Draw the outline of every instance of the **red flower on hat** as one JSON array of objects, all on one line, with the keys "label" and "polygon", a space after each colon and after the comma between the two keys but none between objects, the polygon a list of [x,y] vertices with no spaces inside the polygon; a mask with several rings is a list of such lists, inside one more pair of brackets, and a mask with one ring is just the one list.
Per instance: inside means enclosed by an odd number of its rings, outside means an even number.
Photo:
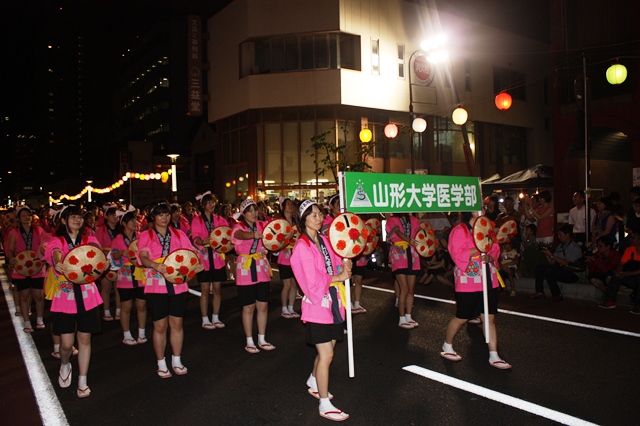
[{"label": "red flower on hat", "polygon": [[220,236],[221,235],[221,231],[218,229],[219,230],[215,230],[215,234],[216,236]]},{"label": "red flower on hat", "polygon": [[434,245],[434,241],[430,239],[426,241],[427,246],[430,247],[433,245]]},{"label": "red flower on hat", "polygon": [[286,234],[287,233],[291,233],[292,232],[292,228],[289,224],[285,229]]},{"label": "red flower on hat", "polygon": [[225,238],[224,237],[221,241],[222,244],[226,246],[228,244],[229,240]]},{"label": "red flower on hat", "polygon": [[336,245],[336,248],[340,251],[344,250],[346,247],[346,242],[343,240],[339,240]]},{"label": "red flower on hat", "polygon": [[176,276],[174,280],[176,284],[181,284],[183,280],[183,278],[178,276],[177,278]]},{"label": "red flower on hat", "polygon": [[485,237],[485,236],[482,232],[478,232],[476,235],[476,239],[480,241],[482,241]]},{"label": "red flower on hat", "polygon": [[350,229],[348,234],[351,240],[358,240],[360,236],[360,231],[358,231],[358,229],[353,228],[351,229]]},{"label": "red flower on hat", "polygon": [[199,261],[194,257],[193,256],[190,260],[190,263],[193,267],[193,265],[197,265],[195,264]]},{"label": "red flower on hat", "polygon": [[74,265],[78,264],[79,260],[78,258],[72,255],[69,259],[69,264]]},{"label": "red flower on hat", "polygon": [[175,270],[174,267],[170,266],[167,266],[166,269],[166,273],[170,275],[174,274]]},{"label": "red flower on hat", "polygon": [[68,279],[74,281],[72,280],[77,280],[78,276],[79,275],[75,272],[70,272],[68,275]]},{"label": "red flower on hat", "polygon": [[100,270],[98,271],[102,271],[104,270],[106,266],[103,262],[99,262],[96,266],[96,269]]},{"label": "red flower on hat", "polygon": [[87,257],[90,259],[94,258],[96,256],[96,252],[92,250],[91,250],[87,252]]},{"label": "red flower on hat", "polygon": [[32,251],[29,253],[29,254],[32,259],[36,257],[36,253]]},{"label": "red flower on hat", "polygon": [[27,267],[31,267],[33,265],[33,261],[29,260],[25,262],[25,264]]},{"label": "red flower on hat", "polygon": [[267,234],[266,233],[265,238],[267,241],[271,241],[273,239],[273,235],[271,234]]},{"label": "red flower on hat", "polygon": [[279,223],[275,223],[273,226],[275,230],[280,230],[281,228],[281,224]]},{"label": "red flower on hat", "polygon": [[189,270],[189,268],[188,267],[183,265],[179,267],[179,272],[181,275],[185,275],[188,274]]},{"label": "red flower on hat", "polygon": [[194,277],[195,275],[195,271],[190,271],[187,275],[188,278],[190,279]]},{"label": "red flower on hat", "polygon": [[90,275],[86,277],[85,276],[85,281],[86,283],[90,283],[94,281],[95,279],[95,277],[91,275]]},{"label": "red flower on hat", "polygon": [[345,224],[341,222],[337,222],[335,225],[335,229],[339,232],[343,232],[345,229]]},{"label": "red flower on hat", "polygon": [[176,261],[179,262],[183,262],[184,260],[184,256],[182,255],[176,255]]},{"label": "red flower on hat", "polygon": [[361,246],[357,244],[352,248],[352,252],[355,256],[356,255],[361,252]]},{"label": "red flower on hat", "polygon": [[86,275],[88,275],[92,273],[93,271],[93,266],[90,264],[86,264],[81,267],[81,271]]},{"label": "red flower on hat", "polygon": [[359,220],[358,216],[354,215],[353,214],[350,218],[350,222],[355,225],[358,225],[360,220]]},{"label": "red flower on hat", "polygon": [[278,242],[282,243],[285,239],[285,235],[283,234],[278,234],[276,238]]}]

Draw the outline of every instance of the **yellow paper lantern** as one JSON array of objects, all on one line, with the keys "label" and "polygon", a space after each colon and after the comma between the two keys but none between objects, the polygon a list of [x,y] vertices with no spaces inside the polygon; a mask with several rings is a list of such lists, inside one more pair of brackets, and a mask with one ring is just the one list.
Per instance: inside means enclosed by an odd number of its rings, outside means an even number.
[{"label": "yellow paper lantern", "polygon": [[612,65],[607,69],[606,74],[606,78],[609,83],[613,85],[619,85],[625,81],[627,77],[627,70],[625,66],[618,63]]},{"label": "yellow paper lantern", "polygon": [[169,176],[167,172],[162,172],[161,175],[161,181],[162,183],[166,183],[168,180]]},{"label": "yellow paper lantern", "polygon": [[372,139],[372,131],[367,128],[361,130],[359,135],[360,139],[363,143],[369,143]]}]

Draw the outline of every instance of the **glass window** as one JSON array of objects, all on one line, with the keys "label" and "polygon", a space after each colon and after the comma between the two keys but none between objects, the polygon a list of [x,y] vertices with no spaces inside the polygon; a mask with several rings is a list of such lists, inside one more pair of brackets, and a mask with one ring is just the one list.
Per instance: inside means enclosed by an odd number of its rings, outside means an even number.
[{"label": "glass window", "polygon": [[375,39],[371,39],[371,52],[372,74],[375,75],[380,75],[380,68],[379,45],[379,40]]},{"label": "glass window", "polygon": [[314,46],[313,35],[307,36],[300,36],[300,54],[301,60],[300,65],[300,69],[305,70],[314,69]]},{"label": "glass window", "polygon": [[344,34],[339,34],[339,54],[340,68],[345,68],[357,70],[361,70],[360,61],[360,38],[355,36]]},{"label": "glass window", "polygon": [[324,69],[329,68],[329,57],[328,42],[328,38],[326,34],[320,35],[313,35],[314,43],[314,69]]},{"label": "glass window", "polygon": [[284,37],[272,37],[271,40],[271,68],[272,72],[282,72],[286,70],[285,64],[285,60]]},{"label": "glass window", "polygon": [[485,123],[484,125],[486,138],[489,142],[491,156],[490,161],[493,164],[519,165],[523,167],[525,163],[526,141],[526,129],[519,127]]},{"label": "glass window", "polygon": [[398,50],[398,77],[404,79],[405,77],[405,71],[404,67],[405,57],[405,49],[404,45],[399,45],[397,46]]},{"label": "glass window", "polygon": [[255,67],[252,73],[257,74],[267,73],[271,71],[271,62],[270,41],[267,37],[266,39],[260,39],[255,42]]},{"label": "glass window", "polygon": [[299,166],[298,143],[298,125],[297,121],[292,123],[283,123],[283,144],[282,157],[284,173],[283,185],[295,185],[299,183]]},{"label": "glass window", "polygon": [[337,39],[338,39],[338,35],[334,33],[335,34],[329,34],[329,53],[330,59],[329,68],[336,69],[338,64],[337,57],[337,48],[338,44]]},{"label": "glass window", "polygon": [[298,43],[298,38],[294,36],[295,37],[285,37],[285,69],[288,71],[295,71],[299,69],[298,56],[299,56]]},{"label": "glass window", "polygon": [[314,183],[315,179],[315,165],[313,161],[315,159],[311,156],[312,150],[312,143],[311,139],[315,134],[315,122],[312,121],[300,122],[300,143],[301,147],[300,166],[301,179],[300,180],[301,184],[310,183]]},{"label": "glass window", "polygon": [[[453,123],[450,119],[442,117],[438,117],[435,121],[436,128],[434,132],[437,160],[443,162],[466,162],[463,147],[464,143],[464,139],[461,128]],[[473,123],[469,121],[466,125],[469,141],[473,152],[475,151],[474,140]]]},{"label": "glass window", "polygon": [[265,186],[276,185],[280,185],[282,182],[281,169],[281,140],[280,123],[267,123],[265,127],[265,178],[264,182]]}]

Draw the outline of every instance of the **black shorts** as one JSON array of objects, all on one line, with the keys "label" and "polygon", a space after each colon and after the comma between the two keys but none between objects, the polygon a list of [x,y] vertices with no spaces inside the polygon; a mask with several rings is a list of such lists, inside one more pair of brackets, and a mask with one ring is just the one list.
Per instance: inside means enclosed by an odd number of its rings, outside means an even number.
[{"label": "black shorts", "polygon": [[290,265],[286,265],[278,264],[280,279],[282,280],[287,279],[294,278],[294,276],[293,271]]},{"label": "black shorts", "polygon": [[270,296],[270,282],[259,282],[259,283],[248,285],[237,286],[237,290],[239,303],[241,307],[252,305],[258,302],[269,302]]},{"label": "black shorts", "polygon": [[333,341],[342,341],[344,338],[344,322],[339,324],[323,324],[308,322],[305,324],[306,328],[306,337],[307,343],[313,345],[325,343]]},{"label": "black shorts", "polygon": [[155,293],[146,293],[146,298],[148,305],[148,310],[151,314],[152,320],[155,321],[161,320],[169,316],[184,318],[186,310],[186,304],[188,292],[183,293],[171,296],[167,294]]},{"label": "black shorts", "polygon": [[44,283],[44,277],[36,278],[30,277],[26,277],[23,279],[11,279],[16,288],[20,291],[27,290],[32,288],[36,290],[42,290]]},{"label": "black shorts", "polygon": [[52,331],[54,335],[71,334],[76,333],[76,326],[78,332],[89,333],[97,333],[101,331],[101,324],[99,316],[100,307],[96,307],[83,313],[72,314],[57,312],[52,312]]},{"label": "black shorts", "polygon": [[366,269],[366,267],[364,266],[359,266],[353,265],[352,268],[352,275],[356,275],[364,277]]},{"label": "black shorts", "polygon": [[[477,317],[484,312],[483,301],[483,291],[478,292],[455,292],[456,302],[456,317],[462,319],[471,319]],[[488,291],[488,300],[489,314],[497,314],[498,288],[493,288]]]},{"label": "black shorts", "polygon": [[129,301],[135,299],[142,300],[146,300],[144,291],[144,287],[140,287],[136,288],[130,288],[132,289],[124,288],[118,288],[117,290],[120,297],[121,302]]},{"label": "black shorts", "polygon": [[421,270],[415,270],[407,268],[402,268],[404,269],[398,269],[394,271],[393,270],[393,275],[401,275],[414,276],[421,275]]},{"label": "black shorts", "polygon": [[198,283],[203,283],[222,282],[227,280],[226,266],[221,267],[221,268],[208,271],[204,270],[198,273],[197,274],[197,279]]}]

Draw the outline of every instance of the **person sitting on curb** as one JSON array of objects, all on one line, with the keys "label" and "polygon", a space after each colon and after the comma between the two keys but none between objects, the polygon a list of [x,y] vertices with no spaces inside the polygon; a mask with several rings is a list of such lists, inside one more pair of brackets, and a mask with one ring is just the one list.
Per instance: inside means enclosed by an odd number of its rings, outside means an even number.
[{"label": "person sitting on curb", "polygon": [[611,309],[616,307],[617,294],[621,284],[634,290],[633,291],[634,306],[630,312],[633,314],[640,315],[640,292],[638,288],[640,281],[640,231],[634,231],[630,239],[631,246],[626,249],[622,257],[615,274],[611,279],[609,284],[605,292],[605,300],[599,306],[606,309]]},{"label": "person sitting on curb", "polygon": [[529,296],[529,298],[536,299],[545,299],[544,288],[544,280],[546,279],[552,295],[550,301],[555,302],[562,301],[563,297],[557,282],[572,283],[576,283],[579,278],[577,274],[568,268],[572,263],[578,261],[582,256],[582,249],[572,240],[572,226],[568,224],[564,224],[558,229],[556,234],[560,243],[553,253],[548,249],[541,250],[547,256],[547,263],[536,265],[535,282],[535,286],[536,292]]},{"label": "person sitting on curb", "polygon": [[588,270],[588,282],[601,291],[605,292],[609,282],[620,262],[620,255],[613,247],[614,240],[609,236],[601,236],[596,241],[597,252],[591,254],[587,254],[586,259]]}]

